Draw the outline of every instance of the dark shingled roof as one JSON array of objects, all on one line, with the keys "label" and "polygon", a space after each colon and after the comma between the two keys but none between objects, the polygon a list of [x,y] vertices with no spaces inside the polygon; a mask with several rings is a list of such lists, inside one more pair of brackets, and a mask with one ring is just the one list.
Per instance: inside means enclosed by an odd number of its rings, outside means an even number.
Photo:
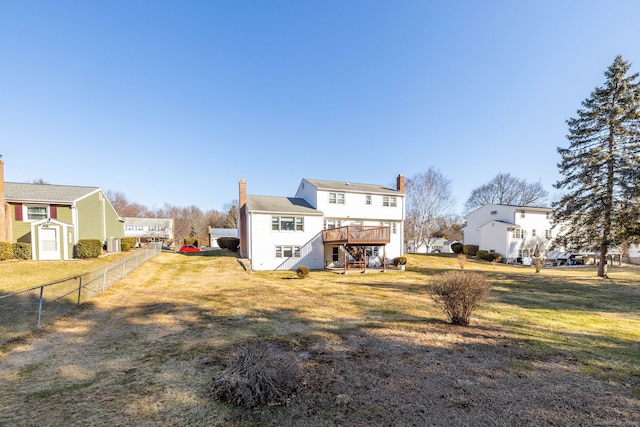
[{"label": "dark shingled roof", "polygon": [[61,185],[41,184],[21,183],[5,182],[5,198],[7,202],[23,202],[69,204],[101,189],[98,187],[72,186]]},{"label": "dark shingled roof", "polygon": [[322,215],[322,213],[314,208],[302,198],[284,197],[247,195],[246,206],[250,212],[272,212],[311,215]]},{"label": "dark shingled roof", "polygon": [[396,195],[402,194],[396,189],[386,186],[374,184],[367,184],[338,181],[321,180],[305,178],[305,180],[320,189],[325,190],[348,191],[354,192],[371,193],[378,193]]}]

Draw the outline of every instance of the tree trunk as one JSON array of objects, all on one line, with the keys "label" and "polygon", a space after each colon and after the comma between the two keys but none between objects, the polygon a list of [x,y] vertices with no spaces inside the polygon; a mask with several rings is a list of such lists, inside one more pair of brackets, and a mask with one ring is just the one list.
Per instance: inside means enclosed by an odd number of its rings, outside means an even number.
[{"label": "tree trunk", "polygon": [[599,260],[598,269],[598,277],[601,277],[608,278],[607,273],[607,248],[605,247],[601,247]]}]

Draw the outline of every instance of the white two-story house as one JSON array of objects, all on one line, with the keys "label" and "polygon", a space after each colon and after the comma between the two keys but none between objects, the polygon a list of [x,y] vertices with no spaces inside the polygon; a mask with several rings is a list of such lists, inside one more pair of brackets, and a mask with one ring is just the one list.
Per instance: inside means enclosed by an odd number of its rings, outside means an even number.
[{"label": "white two-story house", "polygon": [[398,175],[395,189],[380,185],[310,179],[302,180],[294,197],[255,196],[246,194],[246,182],[241,180],[239,186],[239,222],[240,256],[250,259],[252,270],[288,270],[303,266],[313,269],[355,267],[359,268],[384,267],[388,261],[403,254],[403,233],[405,209],[404,188],[404,176]]},{"label": "white two-story house", "polygon": [[463,228],[464,238],[464,244],[470,244],[477,245],[482,250],[500,253],[505,262],[529,264],[537,244],[541,253],[548,251],[552,240],[556,233],[552,225],[552,208],[530,207],[493,204],[487,204],[469,213],[466,218],[467,225]]},{"label": "white two-story house", "polygon": [[124,217],[124,237],[131,237],[136,238],[136,247],[142,244],[159,242],[164,243],[173,241],[173,218],[150,218]]}]

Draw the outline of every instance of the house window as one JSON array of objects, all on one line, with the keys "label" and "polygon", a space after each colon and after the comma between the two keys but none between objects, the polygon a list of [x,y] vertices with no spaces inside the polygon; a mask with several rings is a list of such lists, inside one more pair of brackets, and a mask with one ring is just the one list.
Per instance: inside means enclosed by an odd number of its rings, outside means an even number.
[{"label": "house window", "polygon": [[552,231],[548,229],[546,230],[545,231],[545,238],[547,239],[551,239],[552,237],[551,232]]},{"label": "house window", "polygon": [[535,237],[536,235],[536,229],[532,229],[531,231],[532,235],[532,237]]},{"label": "house window", "polygon": [[272,217],[272,231],[304,231],[304,217]]},{"label": "house window", "polygon": [[383,196],[383,206],[388,207],[396,207],[397,205],[397,201],[395,196]]},{"label": "house window", "polygon": [[45,219],[49,218],[46,206],[26,206],[26,213],[27,221],[36,221]]},{"label": "house window", "polygon": [[365,204],[367,205],[371,205],[372,203],[372,196],[370,195],[366,195],[365,198]]},{"label": "house window", "polygon": [[553,218],[552,217],[552,213],[551,212],[547,212],[546,214],[546,218],[549,219]]},{"label": "house window", "polygon": [[293,257],[300,258],[300,246],[275,246],[275,258],[289,258]]},{"label": "house window", "polygon": [[490,212],[492,216],[493,215],[497,215],[497,210],[494,210]]},{"label": "house window", "polygon": [[339,220],[325,220],[324,223],[324,228],[327,229],[333,229],[341,226],[341,221]]},{"label": "house window", "polygon": [[523,236],[523,230],[519,228],[515,228],[517,229],[514,229],[514,238],[517,239],[521,239]]},{"label": "house window", "polygon": [[339,247],[333,247],[332,250],[332,261],[334,262],[338,262],[339,260]]},{"label": "house window", "polygon": [[521,216],[519,217],[524,218],[525,218],[525,212],[521,212]]},{"label": "house window", "polygon": [[345,194],[343,193],[329,193],[329,203],[332,204],[345,204]]}]

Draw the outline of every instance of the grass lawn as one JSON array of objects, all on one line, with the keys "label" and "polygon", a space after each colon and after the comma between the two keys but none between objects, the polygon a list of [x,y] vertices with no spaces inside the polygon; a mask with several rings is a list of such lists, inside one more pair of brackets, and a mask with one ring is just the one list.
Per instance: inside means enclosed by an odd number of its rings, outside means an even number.
[{"label": "grass lawn", "polygon": [[[459,268],[455,257],[410,255],[407,271],[338,274],[316,270],[306,279],[298,279],[294,272],[245,272],[232,256],[186,256],[163,252],[86,305],[28,337],[0,347],[0,425],[238,425],[242,426],[285,425],[323,426],[334,425],[640,425],[640,269],[634,266],[610,267],[610,280],[598,278],[594,267],[545,269],[537,275],[532,268],[467,261],[464,270],[486,273],[494,290],[479,306],[469,327],[450,326],[428,296],[428,281],[436,273]],[[275,338],[294,347],[305,366],[305,380],[287,406],[244,408],[215,402],[208,393],[212,378],[220,374],[237,345],[250,338]]]},{"label": "grass lawn", "polygon": [[97,270],[124,257],[131,255],[133,252],[122,252],[98,258],[90,259],[75,259],[67,261],[53,261],[9,260],[0,262],[0,295],[49,283],[54,281]]}]

